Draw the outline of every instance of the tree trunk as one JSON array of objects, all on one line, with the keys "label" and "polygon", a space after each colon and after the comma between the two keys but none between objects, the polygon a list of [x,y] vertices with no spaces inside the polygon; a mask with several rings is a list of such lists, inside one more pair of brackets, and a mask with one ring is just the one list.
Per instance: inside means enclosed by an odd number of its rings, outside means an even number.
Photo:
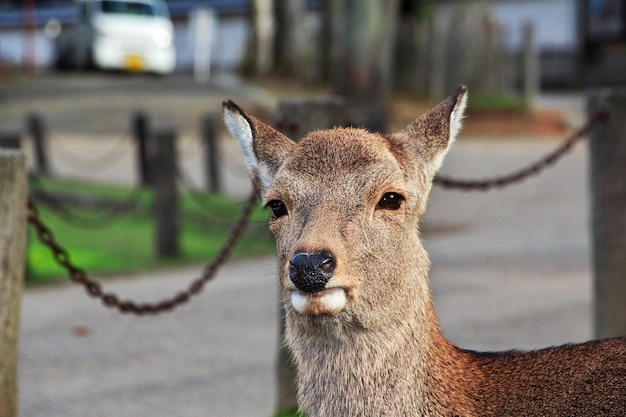
[{"label": "tree trunk", "polygon": [[384,131],[386,127],[386,113],[387,99],[390,88],[393,48],[395,38],[397,17],[399,4],[397,0],[340,0],[333,4],[332,26],[334,31],[342,31],[339,39],[343,41],[343,47],[336,53],[338,57],[335,67],[334,91],[347,98],[349,106],[353,108],[353,123],[377,131]]},{"label": "tree trunk", "polygon": [[274,61],[276,71],[283,76],[300,78],[304,76],[305,72],[306,39],[305,24],[305,4],[304,0],[276,0],[274,9],[276,26],[274,42]]}]

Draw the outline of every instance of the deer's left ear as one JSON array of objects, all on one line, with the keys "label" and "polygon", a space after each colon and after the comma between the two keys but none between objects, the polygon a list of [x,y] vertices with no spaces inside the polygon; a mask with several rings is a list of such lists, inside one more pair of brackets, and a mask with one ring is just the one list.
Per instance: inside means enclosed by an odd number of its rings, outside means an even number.
[{"label": "deer's left ear", "polygon": [[451,95],[411,123],[403,130],[392,136],[398,139],[410,142],[428,165],[433,175],[441,167],[444,158],[461,129],[463,116],[467,101],[467,88],[461,84]]},{"label": "deer's left ear", "polygon": [[294,142],[273,128],[253,117],[248,115],[238,106],[230,100],[224,100],[223,106],[224,121],[229,131],[233,136],[243,153],[248,171],[257,192],[261,197],[265,194],[283,161],[294,145]]}]

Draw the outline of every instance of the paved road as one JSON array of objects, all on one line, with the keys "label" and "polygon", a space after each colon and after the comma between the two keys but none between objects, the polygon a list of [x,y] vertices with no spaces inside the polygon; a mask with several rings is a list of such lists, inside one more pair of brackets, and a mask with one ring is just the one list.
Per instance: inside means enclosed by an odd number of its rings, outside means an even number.
[{"label": "paved road", "polygon": [[[126,317],[104,309],[73,286],[28,290],[24,297],[20,353],[21,417],[114,416],[151,417],[192,416],[196,417],[239,416],[266,417],[271,414],[274,395],[272,365],[277,345],[276,294],[272,253],[263,258],[229,264],[199,298],[171,315],[148,318]],[[589,204],[587,194],[587,146],[579,145],[570,156],[538,177],[502,191],[473,194],[434,188],[429,210],[422,223],[425,243],[433,263],[431,281],[437,309],[445,335],[463,347],[481,349],[532,348],[572,341],[581,341],[591,337],[589,242]],[[479,177],[508,172],[542,155],[557,145],[557,141],[526,138],[499,140],[461,139],[447,159],[443,172],[460,177]],[[153,300],[169,295],[199,274],[200,266],[107,281],[107,286],[125,296]]]},{"label": "paved road", "polygon": [[[24,297],[20,349],[20,416],[27,417],[173,417],[271,416],[274,395],[272,365],[278,342],[276,303],[272,255],[265,259],[229,264],[201,296],[173,313],[155,317],[126,316],[106,309],[87,297],[81,289],[71,286],[27,291]],[[180,270],[123,278],[106,282],[106,287],[126,297],[146,301],[160,300],[177,292],[200,273],[200,266]]]},{"label": "paved road", "polygon": [[179,74],[161,78],[140,74],[95,73],[45,73],[36,77],[9,77],[0,79],[0,101],[2,108],[0,115],[0,127],[4,130],[18,130],[22,128],[24,117],[32,111],[45,116],[50,133],[54,135],[81,134],[96,140],[101,136],[122,133],[128,129],[131,114],[139,110],[146,112],[156,126],[174,126],[184,134],[197,132],[201,118],[208,112],[221,110],[221,103],[224,98],[231,98],[246,105],[253,104],[273,105],[274,96],[226,74],[214,76],[209,83],[202,85],[195,84],[190,76]]}]

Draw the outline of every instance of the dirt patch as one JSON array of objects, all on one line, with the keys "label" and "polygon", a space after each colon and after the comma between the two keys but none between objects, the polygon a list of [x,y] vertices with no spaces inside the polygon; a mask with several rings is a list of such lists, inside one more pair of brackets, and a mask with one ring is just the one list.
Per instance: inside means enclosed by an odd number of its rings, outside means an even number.
[{"label": "dirt patch", "polygon": [[550,111],[536,111],[531,114],[497,111],[493,110],[472,113],[465,119],[463,131],[466,136],[484,136],[491,137],[514,136],[561,136],[566,134],[569,130],[563,118],[559,113]]}]

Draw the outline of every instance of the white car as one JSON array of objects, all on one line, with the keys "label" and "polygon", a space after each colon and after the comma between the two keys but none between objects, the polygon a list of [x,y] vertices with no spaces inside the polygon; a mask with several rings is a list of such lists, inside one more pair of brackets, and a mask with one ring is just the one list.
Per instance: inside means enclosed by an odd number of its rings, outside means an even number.
[{"label": "white car", "polygon": [[79,20],[73,27],[62,31],[55,40],[56,52],[56,63],[58,67],[84,69],[90,67],[101,69],[114,69],[135,72],[152,72],[160,74],[167,74],[173,72],[175,66],[174,29],[165,2],[161,0],[78,0]]}]

